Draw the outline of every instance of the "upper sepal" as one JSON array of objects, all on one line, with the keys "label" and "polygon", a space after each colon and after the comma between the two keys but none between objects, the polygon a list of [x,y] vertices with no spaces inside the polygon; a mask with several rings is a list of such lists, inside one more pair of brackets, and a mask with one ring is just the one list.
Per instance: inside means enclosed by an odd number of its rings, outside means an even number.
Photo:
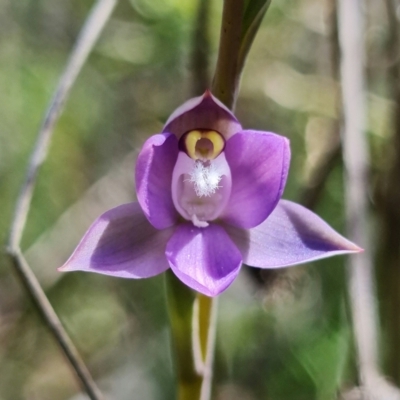
[{"label": "upper sepal", "polygon": [[190,131],[202,129],[216,131],[223,135],[226,140],[236,133],[241,131],[242,127],[232,112],[221,102],[207,90],[202,96],[191,98],[175,110],[171,115],[164,126],[163,131],[175,134],[178,139],[184,134]]}]

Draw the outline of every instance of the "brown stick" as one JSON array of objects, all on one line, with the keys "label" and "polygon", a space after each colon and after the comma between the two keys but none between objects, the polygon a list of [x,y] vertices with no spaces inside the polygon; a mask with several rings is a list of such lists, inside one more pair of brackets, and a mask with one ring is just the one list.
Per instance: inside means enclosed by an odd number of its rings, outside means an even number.
[{"label": "brown stick", "polygon": [[23,284],[70,363],[80,381],[83,388],[92,400],[102,400],[103,396],[96,385],[73,343],[69,337],[39,283],[22,254],[20,245],[31,203],[32,197],[40,167],[46,158],[56,122],[62,110],[63,106],[78,75],[117,3],[117,0],[97,0],[90,13],[82,29],[62,75],[46,113],[37,137],[36,144],[31,156],[26,175],[25,181],[21,188],[11,226],[9,239],[8,250],[14,266]]},{"label": "brown stick", "polygon": [[341,75],[344,124],[342,137],[344,162],[346,170],[345,178],[346,192],[346,211],[347,227],[349,238],[365,249],[364,253],[352,256],[349,260],[348,271],[350,301],[356,350],[357,348],[359,378],[365,397],[380,400],[400,400],[400,392],[383,378],[380,371],[378,359],[378,321],[376,309],[375,288],[371,247],[367,224],[368,216],[367,200],[368,196],[368,174],[369,160],[365,130],[364,65],[364,46],[363,41],[364,23],[362,10],[363,0],[339,0],[338,4],[339,38],[341,53]]},{"label": "brown stick", "polygon": [[385,300],[381,302],[382,318],[391,351],[388,353],[389,373],[396,383],[400,385],[400,361],[398,355],[400,348],[400,319],[399,315],[400,297],[399,285],[400,281],[400,272],[399,268],[400,258],[400,214],[399,210],[400,190],[398,185],[400,169],[400,77],[399,48],[400,42],[398,21],[396,17],[396,2],[392,0],[385,0],[386,5],[388,24],[387,58],[390,66],[388,70],[388,84],[391,96],[395,102],[395,107],[392,116],[392,127],[393,133],[385,151],[389,159],[388,168],[379,180],[378,197],[377,203],[382,223],[382,234],[379,244],[377,262],[382,267],[378,269],[379,281]]},{"label": "brown stick", "polygon": [[9,245],[11,249],[15,249],[19,246],[24,229],[29,210],[39,168],[46,158],[55,125],[66,101],[73,85],[88,56],[97,40],[103,28],[116,4],[117,0],[97,0],[85,24],[82,29],[62,75],[46,113],[37,137],[35,148],[32,153],[25,180],[19,195],[11,227],[11,232],[9,240]]},{"label": "brown stick", "polygon": [[377,318],[375,310],[374,288],[370,247],[366,224],[367,216],[367,171],[369,163],[365,133],[364,82],[364,70],[363,19],[361,15],[361,6],[362,0],[339,0],[339,37],[342,56],[341,66],[342,93],[344,121],[342,142],[345,167],[346,203],[347,228],[350,239],[365,248],[365,252],[350,258],[349,263],[349,289],[354,331],[358,357],[360,380],[363,385],[367,386],[369,374],[376,373],[378,360],[377,349]]}]

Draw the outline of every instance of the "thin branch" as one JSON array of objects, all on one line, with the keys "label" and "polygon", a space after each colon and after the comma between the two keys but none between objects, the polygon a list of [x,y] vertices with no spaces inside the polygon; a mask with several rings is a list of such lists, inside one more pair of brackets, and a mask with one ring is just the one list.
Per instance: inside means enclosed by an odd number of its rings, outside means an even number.
[{"label": "thin branch", "polygon": [[372,267],[369,238],[366,233],[367,200],[367,169],[369,164],[365,134],[364,75],[363,63],[364,59],[363,30],[364,21],[361,16],[361,0],[339,0],[339,37],[342,54],[341,71],[344,122],[343,133],[343,145],[344,161],[346,169],[346,208],[349,237],[366,249],[364,253],[351,257],[349,271],[351,303],[353,316],[353,321],[358,351],[360,374],[360,380],[364,385],[370,370],[377,370],[377,341],[375,303],[373,295],[374,291],[372,276]]},{"label": "thin branch", "polygon": [[386,5],[388,37],[386,49],[390,67],[387,71],[387,79],[389,94],[396,103],[391,116],[392,134],[384,150],[388,160],[387,167],[380,176],[377,192],[377,202],[382,224],[381,236],[379,241],[377,263],[383,267],[378,270],[379,276],[379,283],[388,301],[383,301],[381,306],[386,338],[391,351],[388,355],[389,373],[398,385],[400,381],[400,361],[398,356],[400,348],[399,336],[400,332],[400,320],[398,311],[400,303],[400,293],[399,289],[400,275],[399,265],[400,261],[400,214],[399,210],[400,190],[398,183],[400,170],[400,68],[399,55],[400,45],[399,24],[396,14],[397,0],[385,0]]},{"label": "thin branch", "polygon": [[118,0],[97,0],[79,36],[55,91],[39,131],[35,147],[32,153],[25,180],[18,198],[13,220],[11,227],[11,232],[9,240],[9,247],[16,250],[19,247],[29,210],[39,168],[46,158],[55,125],[66,101],[72,87],[88,56],[96,42],[105,24],[108,20]]},{"label": "thin branch", "polygon": [[11,225],[8,250],[16,270],[22,282],[66,356],[80,381],[83,388],[92,400],[102,400],[103,396],[97,387],[73,343],[62,326],[60,321],[39,283],[22,254],[20,244],[29,211],[39,169],[46,158],[55,125],[76,79],[94,45],[111,14],[118,0],[98,0],[93,7],[83,27],[53,96],[38,134],[36,144],[31,156],[25,179],[19,195],[13,219]]},{"label": "thin branch", "polygon": [[20,276],[21,280],[35,305],[40,312],[74,370],[88,396],[93,400],[100,400],[105,399],[96,385],[78,351],[63,327],[61,322],[36,278],[24,257],[21,251],[17,249],[12,252],[12,260],[16,270]]},{"label": "thin branch", "polygon": [[354,328],[357,342],[361,382],[364,383],[369,371],[377,369],[377,319],[375,311],[374,290],[372,275],[372,265],[369,239],[367,235],[367,205],[366,201],[368,188],[367,177],[367,171],[369,163],[365,133],[364,68],[363,69],[364,55],[363,33],[364,23],[361,12],[362,0],[339,0],[339,35],[342,58],[341,63],[342,94],[344,119],[343,134],[343,152],[346,171],[345,179],[346,189],[346,201],[347,227],[350,238],[360,245],[365,248],[365,252],[350,258],[349,278],[350,282],[350,291]]},{"label": "thin branch", "polygon": [[359,376],[362,387],[370,398],[383,400],[398,399],[399,395],[394,389],[381,378],[378,363],[378,334],[377,330],[378,324],[376,308],[372,258],[370,241],[367,224],[368,172],[369,160],[365,130],[365,105],[364,90],[365,84],[364,61],[365,57],[363,40],[364,24],[362,9],[363,0],[339,0],[338,4],[339,38],[341,53],[341,70],[343,113],[344,120],[342,137],[344,162],[346,171],[345,177],[346,193],[346,211],[348,235],[355,243],[365,248],[364,253],[352,256],[349,261],[349,281],[350,301],[355,339],[358,356]]}]

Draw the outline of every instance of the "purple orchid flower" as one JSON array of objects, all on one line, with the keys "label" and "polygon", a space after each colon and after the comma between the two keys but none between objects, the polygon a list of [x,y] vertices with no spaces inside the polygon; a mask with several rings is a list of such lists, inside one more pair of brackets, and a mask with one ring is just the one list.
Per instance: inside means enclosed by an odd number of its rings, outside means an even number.
[{"label": "purple orchid flower", "polygon": [[232,112],[208,91],[204,95],[187,101],[170,116],[162,132],[149,138],[139,153],[136,166],[136,187],[138,202],[121,205],[106,212],[93,223],[61,271],[86,271],[126,278],[147,278],[161,273],[170,268],[181,281],[191,288],[208,296],[216,296],[226,289],[238,275],[242,263],[259,268],[277,268],[295,265],[339,254],[360,252],[360,248],[336,232],[314,213],[295,203],[281,199],[287,177],[290,160],[289,140],[271,132],[244,130]]}]

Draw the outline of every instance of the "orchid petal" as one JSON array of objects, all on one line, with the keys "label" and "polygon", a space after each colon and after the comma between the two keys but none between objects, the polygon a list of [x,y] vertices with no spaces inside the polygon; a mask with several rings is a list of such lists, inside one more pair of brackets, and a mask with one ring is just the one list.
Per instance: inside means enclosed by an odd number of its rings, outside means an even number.
[{"label": "orchid petal", "polygon": [[274,209],[281,197],[286,183],[290,160],[290,152],[289,141],[284,137],[273,133],[256,131],[242,131],[227,141],[225,151],[226,158],[231,169],[232,183],[232,189],[229,202],[221,217],[226,222],[237,227],[249,229],[262,223]]},{"label": "orchid petal", "polygon": [[169,268],[165,255],[165,248],[174,228],[167,229],[161,231],[154,228],[148,221],[142,211],[139,204],[135,202],[119,206],[106,212],[95,221],[84,236],[75,251],[63,267],[59,268],[60,271],[74,271],[79,270],[126,278],[145,278],[159,274]]},{"label": "orchid petal", "polygon": [[178,145],[176,137],[171,134],[165,133],[152,136],[146,141],[138,157],[136,167],[136,185],[137,197],[144,213],[152,225],[158,229],[163,229],[172,226],[176,222],[178,215],[173,203],[171,193],[172,175],[178,154]]},{"label": "orchid petal", "polygon": [[167,244],[166,253],[167,258],[172,270],[179,279],[188,286],[208,296],[216,296],[228,287],[236,277],[240,269],[242,261],[241,254],[224,229],[220,225],[212,224],[205,228],[197,228],[190,223],[186,223],[179,226]]},{"label": "orchid petal", "polygon": [[318,216],[311,211],[298,204],[282,199],[266,221],[260,225],[247,231],[232,227],[226,227],[230,236],[243,255],[243,262],[250,266],[261,268],[279,268],[312,261],[336,255],[359,252],[363,250],[339,234]]},{"label": "orchid petal", "polygon": [[202,129],[216,131],[222,134],[226,140],[238,132],[242,130],[241,125],[231,111],[207,90],[204,95],[190,99],[173,112],[167,121],[162,132],[167,132],[175,134],[178,139],[184,134],[190,131]]}]

